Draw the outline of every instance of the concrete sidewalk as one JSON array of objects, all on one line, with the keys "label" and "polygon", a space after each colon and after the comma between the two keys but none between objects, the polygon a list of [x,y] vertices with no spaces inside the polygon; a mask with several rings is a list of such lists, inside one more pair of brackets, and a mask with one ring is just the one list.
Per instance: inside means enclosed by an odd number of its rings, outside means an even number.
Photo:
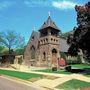
[{"label": "concrete sidewalk", "polygon": [[67,76],[68,77],[64,77],[53,80],[47,79],[42,79],[37,81],[31,84],[34,85],[38,85],[39,86],[48,88],[53,89],[57,86],[67,81],[73,79],[71,78]]},{"label": "concrete sidewalk", "polygon": [[[37,72],[30,70],[31,69],[26,66],[21,66],[20,69],[16,70],[11,68],[0,68],[0,69],[9,70],[22,72],[26,72],[30,73],[39,74],[51,76],[59,77],[60,78],[64,78],[62,77],[66,78],[64,77],[70,77],[74,79],[82,80],[83,81],[90,82],[90,78],[85,76],[81,74],[62,74],[52,73],[38,72]],[[35,68],[35,67],[34,66],[34,68]],[[36,66],[36,68],[37,68],[37,67]],[[40,67],[39,68],[40,70]],[[42,68],[42,67],[41,66],[41,68]],[[44,69],[44,68],[43,67],[43,69]]]},{"label": "concrete sidewalk", "polygon": [[[63,77],[55,79],[55,80],[46,79],[42,79],[37,81],[33,83],[32,84],[32,85],[36,85],[49,88],[52,89],[61,84],[65,83],[65,82],[73,79],[77,79],[82,81],[89,82],[90,84],[90,78],[86,77],[82,75],[74,74],[70,75],[64,76]],[[52,74],[52,76],[53,76],[53,75]],[[57,76],[57,75],[56,74],[56,76]]]},{"label": "concrete sidewalk", "polygon": [[76,79],[87,82],[90,82],[90,77],[87,77],[80,74],[73,74],[69,76],[72,77],[74,79]]},{"label": "concrete sidewalk", "polygon": [[[37,72],[30,70],[30,68],[22,66],[21,66],[19,70],[15,70],[15,71],[26,72],[30,73],[39,74],[50,76],[58,77],[58,78],[53,80],[49,79],[41,79],[30,84],[33,86],[36,86],[34,85],[41,87],[45,87],[50,89],[55,90],[54,88],[59,85],[63,83],[72,79],[76,79],[87,82],[90,82],[90,78],[82,75],[80,74],[61,74],[49,73],[41,72]],[[14,71],[14,69],[9,68],[11,69],[7,68],[0,68],[6,70],[10,70]],[[35,71],[35,66],[34,69]]]}]

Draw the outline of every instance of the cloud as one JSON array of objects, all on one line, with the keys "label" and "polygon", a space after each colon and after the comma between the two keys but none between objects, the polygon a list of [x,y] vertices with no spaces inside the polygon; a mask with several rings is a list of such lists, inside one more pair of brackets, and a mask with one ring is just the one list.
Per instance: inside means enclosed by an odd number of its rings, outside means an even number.
[{"label": "cloud", "polygon": [[62,2],[60,1],[54,1],[52,2],[52,6],[56,8],[64,10],[62,9],[73,9],[77,3],[76,3],[69,1],[63,0]]},{"label": "cloud", "polygon": [[50,7],[51,2],[50,1],[52,0],[25,0],[24,3],[26,6],[31,7]]},{"label": "cloud", "polygon": [[0,10],[7,8],[13,5],[14,3],[15,2],[3,1],[1,2],[0,3]]},{"label": "cloud", "polygon": [[57,8],[62,10],[67,9],[73,9],[74,8],[76,4],[79,4],[77,3],[76,3],[70,0],[25,0],[24,3],[26,6],[31,7],[52,7]]}]

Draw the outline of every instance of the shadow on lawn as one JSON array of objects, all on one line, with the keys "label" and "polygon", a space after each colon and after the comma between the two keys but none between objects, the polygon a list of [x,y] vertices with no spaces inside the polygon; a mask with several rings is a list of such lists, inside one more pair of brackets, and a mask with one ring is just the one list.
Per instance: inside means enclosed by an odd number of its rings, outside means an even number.
[{"label": "shadow on lawn", "polygon": [[81,69],[71,69],[70,72],[74,73],[87,74],[89,75],[90,73],[90,68],[85,68]]},{"label": "shadow on lawn", "polygon": [[72,68],[71,66],[67,66],[66,65],[65,70],[72,73],[77,73],[84,74],[88,74],[89,76],[90,72],[90,68],[81,68],[83,69],[77,68]]}]

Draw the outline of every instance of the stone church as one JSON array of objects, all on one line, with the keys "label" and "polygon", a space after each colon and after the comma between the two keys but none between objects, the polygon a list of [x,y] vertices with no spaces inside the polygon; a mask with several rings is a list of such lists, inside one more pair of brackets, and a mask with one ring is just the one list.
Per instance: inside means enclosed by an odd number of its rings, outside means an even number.
[{"label": "stone church", "polygon": [[60,52],[67,52],[67,51],[69,47],[67,44],[65,39],[60,38],[59,34],[60,30],[52,20],[50,15],[48,18],[41,27],[38,31],[39,32],[33,31],[30,38],[28,42],[24,53],[24,57],[25,63],[26,65],[37,66],[44,66],[49,67],[54,66],[58,66],[57,63],[58,62],[58,58],[60,58]]}]

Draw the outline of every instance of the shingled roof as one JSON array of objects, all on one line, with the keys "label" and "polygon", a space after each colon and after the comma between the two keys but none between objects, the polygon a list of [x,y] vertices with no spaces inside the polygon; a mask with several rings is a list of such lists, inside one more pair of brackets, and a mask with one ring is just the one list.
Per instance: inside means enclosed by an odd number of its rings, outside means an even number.
[{"label": "shingled roof", "polygon": [[45,29],[45,28],[49,27],[53,28],[57,30],[59,30],[59,29],[52,20],[50,16],[49,16],[47,20],[46,19],[46,23],[45,21],[44,23],[39,30]]},{"label": "shingled roof", "polygon": [[60,38],[60,51],[63,52],[68,52],[69,47],[71,47],[67,44],[67,40],[66,40],[62,38]]}]

